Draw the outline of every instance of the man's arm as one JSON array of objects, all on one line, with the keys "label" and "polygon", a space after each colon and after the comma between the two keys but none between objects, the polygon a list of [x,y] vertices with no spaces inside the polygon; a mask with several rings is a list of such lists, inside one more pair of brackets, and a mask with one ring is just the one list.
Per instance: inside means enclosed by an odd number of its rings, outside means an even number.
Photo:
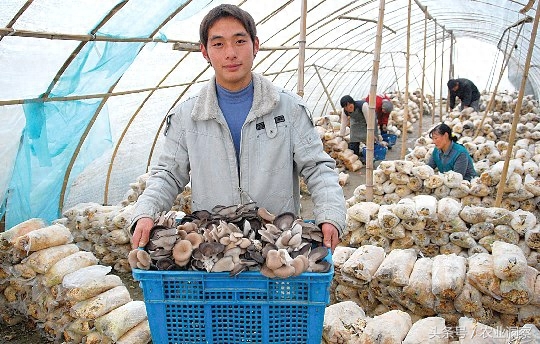
[{"label": "man's arm", "polygon": [[455,101],[456,95],[453,91],[449,89],[449,105],[450,109],[454,109],[455,105]]},{"label": "man's arm", "polygon": [[344,136],[345,136],[347,126],[349,125],[349,116],[346,115],[344,110],[342,110],[341,117],[341,122],[339,136],[343,137]]},{"label": "man's arm", "polygon": [[[324,239],[325,243],[330,242],[332,247],[337,244],[336,239],[343,231],[345,227],[346,208],[343,190],[338,181],[338,174],[335,170],[335,161],[324,151],[322,143],[304,107],[300,105],[299,109],[300,113],[296,116],[293,128],[294,132],[293,137],[294,160],[297,165],[301,175],[304,179],[311,195],[314,207],[313,212],[315,222],[323,231]],[[336,232],[332,231],[332,227],[336,228]]]},{"label": "man's arm", "polygon": [[460,100],[464,107],[470,107],[472,100],[472,88],[470,84],[468,83],[462,82],[464,83],[460,84],[461,92]]}]

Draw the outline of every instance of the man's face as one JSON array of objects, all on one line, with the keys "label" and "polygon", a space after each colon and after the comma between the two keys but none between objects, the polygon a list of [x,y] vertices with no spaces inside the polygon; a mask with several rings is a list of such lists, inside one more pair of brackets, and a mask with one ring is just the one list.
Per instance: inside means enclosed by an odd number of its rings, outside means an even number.
[{"label": "man's face", "polygon": [[257,37],[253,43],[249,34],[239,20],[232,17],[224,17],[216,21],[208,30],[208,42],[205,48],[201,43],[201,51],[203,55],[211,64],[215,71],[216,80],[219,85],[230,91],[237,91],[246,87],[251,82],[251,69],[253,65],[254,56],[259,51],[259,42]]},{"label": "man's face", "polygon": [[456,84],[452,89],[453,92],[456,92],[459,88],[459,84]]},{"label": "man's face", "polygon": [[347,103],[347,104],[343,109],[348,113],[350,113],[354,111],[354,104],[352,103]]}]

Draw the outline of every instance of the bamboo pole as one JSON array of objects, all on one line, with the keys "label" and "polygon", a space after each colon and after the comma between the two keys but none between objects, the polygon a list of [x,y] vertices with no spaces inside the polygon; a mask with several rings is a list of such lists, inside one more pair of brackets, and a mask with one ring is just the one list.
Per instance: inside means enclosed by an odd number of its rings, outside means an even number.
[{"label": "bamboo pole", "polygon": [[[487,116],[492,109],[495,103],[495,98],[497,94],[498,90],[498,86],[499,86],[506,68],[510,59],[512,51],[516,45],[517,41],[520,36],[519,32],[515,38],[514,42],[511,46],[510,52],[508,52],[508,44],[506,45],[504,53],[504,57],[497,82],[491,95],[490,99],[482,117],[482,120],[477,128],[473,139],[477,138],[482,130],[483,129],[483,125]],[[522,26],[520,30],[521,33]]]},{"label": "bamboo pole", "polygon": [[[34,0],[27,0],[25,4],[24,4],[10,21],[6,24],[6,28],[12,28],[13,26],[26,10],[32,4]],[[4,36],[0,36],[0,41],[2,40]]]},{"label": "bamboo pole", "polygon": [[518,98],[516,104],[509,140],[505,158],[505,161],[499,184],[497,190],[497,194],[495,202],[495,207],[500,207],[506,183],[509,163],[515,141],[516,131],[517,125],[519,121],[521,112],[522,102],[527,81],[530,65],[535,43],[540,15],[540,11],[538,8],[538,0],[537,5],[533,27],[531,33],[531,37],[529,42],[529,46],[524,68],[523,76],[521,82]]},{"label": "bamboo pole", "polygon": [[394,72],[398,94],[402,94],[401,93],[399,85],[399,79],[397,73],[397,71],[393,57],[393,53],[390,53],[390,55]]},{"label": "bamboo pole", "polygon": [[377,24],[377,28],[374,51],[373,69],[372,73],[369,100],[369,109],[367,121],[366,164],[366,201],[373,201],[373,174],[374,142],[374,129],[375,110],[377,90],[378,75],[379,69],[381,44],[382,42],[382,33],[384,17],[385,0],[380,0],[379,5],[379,10]]},{"label": "bamboo pole", "polygon": [[444,54],[445,34],[446,31],[443,26],[442,42],[441,53],[441,70],[440,77],[439,98],[439,115],[442,122],[443,114],[443,109],[442,102],[443,96],[442,98],[442,93],[444,82],[443,82],[444,62]]},{"label": "bamboo pole", "polygon": [[434,74],[433,85],[434,89],[433,100],[433,111],[431,116],[432,120],[432,126],[435,122],[435,118],[436,100],[436,78],[437,72],[436,74],[437,66],[437,29],[436,20],[434,20]]},{"label": "bamboo pole", "polygon": [[422,127],[424,107],[425,95],[424,97],[425,87],[425,76],[426,60],[427,38],[427,19],[428,21],[427,6],[426,8],[424,20],[424,25],[423,48],[423,61],[422,70],[421,93],[421,98],[420,109],[419,120],[418,133],[418,137],[420,137],[422,133]]},{"label": "bamboo pole", "polygon": [[331,99],[331,96],[327,88],[319,71],[318,66],[314,65],[313,66],[314,68],[321,84],[326,95],[330,103],[335,114],[339,114],[339,113]]},{"label": "bamboo pole", "polygon": [[305,57],[306,35],[306,30],[307,8],[307,0],[303,0],[301,3],[301,10],[300,29],[299,42],[298,71],[297,94],[303,97],[304,95],[304,84],[305,62]]},{"label": "bamboo pole", "polygon": [[453,32],[452,30],[448,30],[448,32],[450,36],[450,56],[449,75],[449,79],[453,79],[454,75],[454,63],[453,59],[454,51],[454,39]]},{"label": "bamboo pole", "polygon": [[408,133],[407,129],[409,110],[408,104],[409,98],[409,75],[410,53],[410,37],[411,15],[411,10],[412,4],[411,0],[409,0],[408,3],[407,33],[406,63],[406,70],[405,77],[406,75],[405,86],[404,113],[402,135],[402,141],[400,157],[402,159],[404,159],[406,153],[407,147],[407,139]]}]

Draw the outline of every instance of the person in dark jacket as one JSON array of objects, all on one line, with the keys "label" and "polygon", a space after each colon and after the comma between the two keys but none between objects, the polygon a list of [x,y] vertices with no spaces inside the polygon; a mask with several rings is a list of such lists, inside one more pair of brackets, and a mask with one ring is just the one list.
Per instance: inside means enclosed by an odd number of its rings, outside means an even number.
[{"label": "person in dark jacket", "polygon": [[480,94],[475,84],[471,81],[462,77],[457,79],[450,79],[447,83],[448,88],[449,92],[449,103],[450,109],[454,109],[455,105],[455,98],[458,97],[461,102],[460,111],[468,107],[472,107],[475,111],[479,111],[479,104]]},{"label": "person in dark jacket", "polygon": [[[343,109],[341,116],[341,126],[339,135],[343,137],[346,132],[346,127],[350,125],[350,137],[348,146],[356,155],[361,156],[360,151],[360,142],[366,143],[367,137],[367,120],[369,108],[368,102],[364,100],[356,101],[349,95],[345,95],[340,99],[340,104]],[[379,134],[376,115],[374,116],[375,142],[383,142],[382,138]]]},{"label": "person in dark jacket", "polygon": [[439,124],[430,131],[429,135],[436,146],[427,164],[433,168],[437,168],[440,173],[443,173],[451,170],[462,174],[464,180],[470,181],[473,177],[477,176],[472,159],[466,148],[462,145],[457,143],[457,137],[452,134],[452,130],[447,124]]}]

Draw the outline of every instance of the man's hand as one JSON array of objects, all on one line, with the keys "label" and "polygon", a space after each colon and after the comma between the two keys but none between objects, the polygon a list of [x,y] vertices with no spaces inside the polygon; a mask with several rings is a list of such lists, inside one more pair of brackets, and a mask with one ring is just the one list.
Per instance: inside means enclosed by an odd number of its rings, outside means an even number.
[{"label": "man's hand", "polygon": [[339,237],[339,234],[337,229],[333,224],[329,223],[323,223],[321,227],[321,228],[323,235],[323,243],[325,247],[330,248],[333,253],[335,248],[339,243],[340,241]]},{"label": "man's hand", "polygon": [[143,217],[138,220],[136,224],[134,232],[132,238],[132,249],[136,249],[140,247],[145,247],[149,240],[150,232],[151,228],[154,226],[154,222],[152,218],[147,217]]},{"label": "man's hand", "polygon": [[378,135],[377,137],[377,141],[378,143],[382,143],[383,141],[383,139],[382,135]]}]

